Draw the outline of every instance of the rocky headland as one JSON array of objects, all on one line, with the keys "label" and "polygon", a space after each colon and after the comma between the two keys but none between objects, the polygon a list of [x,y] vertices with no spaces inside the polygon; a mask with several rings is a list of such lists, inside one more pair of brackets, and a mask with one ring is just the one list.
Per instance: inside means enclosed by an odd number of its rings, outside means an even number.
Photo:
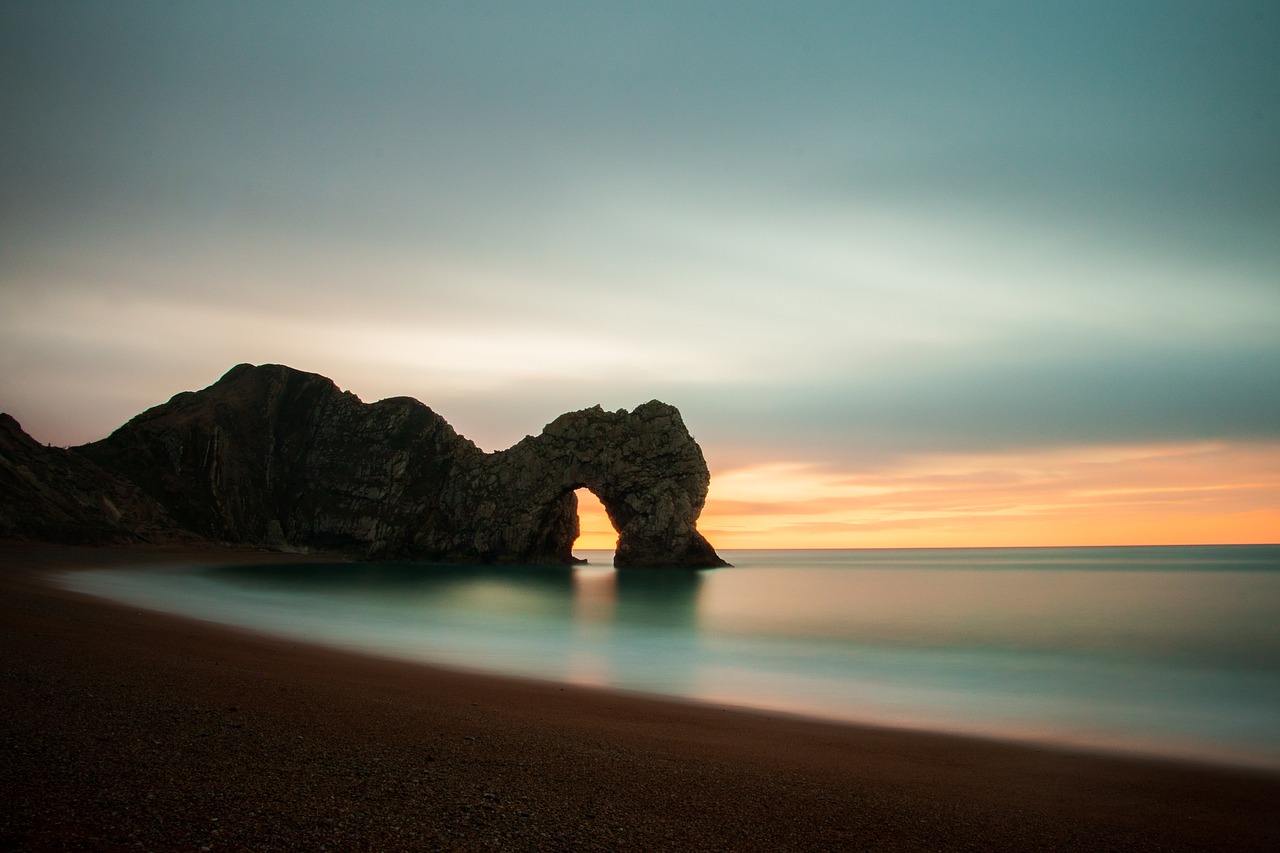
[{"label": "rocky headland", "polygon": [[596,407],[566,414],[507,450],[486,454],[420,401],[402,396],[367,404],[324,377],[283,366],[241,364],[203,391],[185,392],[137,416],[103,440],[70,449],[45,447],[27,436],[9,415],[0,417],[0,536],[82,543],[168,541],[185,537],[285,551],[337,552],[362,558],[452,562],[570,563],[578,529],[576,489],[586,487],[598,496],[618,534],[615,566],[709,568],[725,564],[695,527],[711,480],[703,455],[675,407],[654,400],[629,411],[608,412]]}]

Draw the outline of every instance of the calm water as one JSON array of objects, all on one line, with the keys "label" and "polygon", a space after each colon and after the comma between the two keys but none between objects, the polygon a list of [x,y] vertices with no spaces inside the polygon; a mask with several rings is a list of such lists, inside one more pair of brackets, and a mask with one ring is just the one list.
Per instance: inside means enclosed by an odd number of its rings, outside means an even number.
[{"label": "calm water", "polygon": [[594,564],[586,567],[429,567],[417,565],[326,564],[195,569],[177,567],[80,572],[63,576],[68,586],[134,604],[385,655],[835,719],[1128,750],[1280,768],[1280,547],[1274,546],[1205,547],[724,552],[735,567],[705,572],[613,571],[610,552],[580,552]]}]

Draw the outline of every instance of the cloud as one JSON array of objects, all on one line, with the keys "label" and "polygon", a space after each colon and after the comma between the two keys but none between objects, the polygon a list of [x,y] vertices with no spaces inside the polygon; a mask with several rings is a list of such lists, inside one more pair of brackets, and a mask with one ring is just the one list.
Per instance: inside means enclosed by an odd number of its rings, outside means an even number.
[{"label": "cloud", "polygon": [[[807,5],[781,13],[776,3],[552,5],[532,9],[385,3],[378,14],[348,5],[134,3],[114,10],[52,1],[0,7],[0,186],[0,402],[46,441],[89,441],[178,390],[204,387],[237,361],[277,361],[328,375],[364,397],[416,395],[488,449],[505,447],[570,408],[631,406],[655,397],[679,405],[717,473],[774,464],[823,473],[889,470],[922,454],[1007,454],[1029,449],[1275,441],[1280,425],[1280,290],[1280,179],[1275,10],[1265,3],[1222,4],[1195,11],[1145,3],[957,7],[885,3]],[[785,497],[795,515],[813,516],[820,498]],[[825,479],[798,484],[825,496]]]},{"label": "cloud", "polygon": [[943,547],[1047,544],[1068,545],[1273,541],[1280,516],[1280,442],[1254,444],[1214,443],[1047,448],[1019,453],[924,455],[899,459],[895,465],[866,470],[770,465],[724,472],[716,477],[699,527],[720,547]]}]

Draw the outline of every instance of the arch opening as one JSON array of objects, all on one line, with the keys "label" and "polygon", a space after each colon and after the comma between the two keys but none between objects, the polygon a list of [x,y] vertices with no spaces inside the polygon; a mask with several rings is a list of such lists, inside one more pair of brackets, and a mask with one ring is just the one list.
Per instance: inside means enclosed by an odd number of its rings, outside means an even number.
[{"label": "arch opening", "polygon": [[618,533],[598,496],[587,487],[583,486],[573,490],[577,500],[578,536],[572,545],[572,551],[607,551],[612,554],[616,552],[618,540]]}]

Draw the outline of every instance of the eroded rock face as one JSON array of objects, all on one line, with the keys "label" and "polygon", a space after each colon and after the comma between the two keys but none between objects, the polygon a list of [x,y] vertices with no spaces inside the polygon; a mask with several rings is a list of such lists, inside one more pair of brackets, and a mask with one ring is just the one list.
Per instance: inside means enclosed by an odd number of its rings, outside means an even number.
[{"label": "eroded rock face", "polygon": [[196,539],[175,522],[160,504],[135,485],[69,450],[41,445],[25,433],[11,415],[0,413],[0,538],[20,538],[90,545],[150,542],[190,542]]},{"label": "eroded rock face", "polygon": [[485,456],[455,475],[449,500],[478,496],[477,517],[492,520],[475,544],[483,551],[494,554],[513,551],[532,561],[569,561],[577,523],[575,488],[586,487],[598,496],[619,536],[615,566],[673,566],[710,567],[724,564],[694,526],[704,504],[710,478],[701,450],[688,432],[676,408],[654,400],[631,411],[607,412],[597,407],[560,416],[535,437],[528,437],[510,449]]},{"label": "eroded rock face", "polygon": [[104,440],[75,449],[77,453],[140,487],[186,528],[215,540],[297,550],[340,550],[366,557],[479,562],[573,562],[571,547],[578,534],[575,489],[586,486],[599,496],[619,534],[615,565],[709,567],[725,564],[696,529],[710,477],[701,452],[675,408],[654,400],[631,411],[606,412],[598,407],[564,415],[508,450],[485,454],[424,404],[405,397],[365,404],[324,377],[276,365],[240,365],[204,391],[183,393],[138,416]]}]

